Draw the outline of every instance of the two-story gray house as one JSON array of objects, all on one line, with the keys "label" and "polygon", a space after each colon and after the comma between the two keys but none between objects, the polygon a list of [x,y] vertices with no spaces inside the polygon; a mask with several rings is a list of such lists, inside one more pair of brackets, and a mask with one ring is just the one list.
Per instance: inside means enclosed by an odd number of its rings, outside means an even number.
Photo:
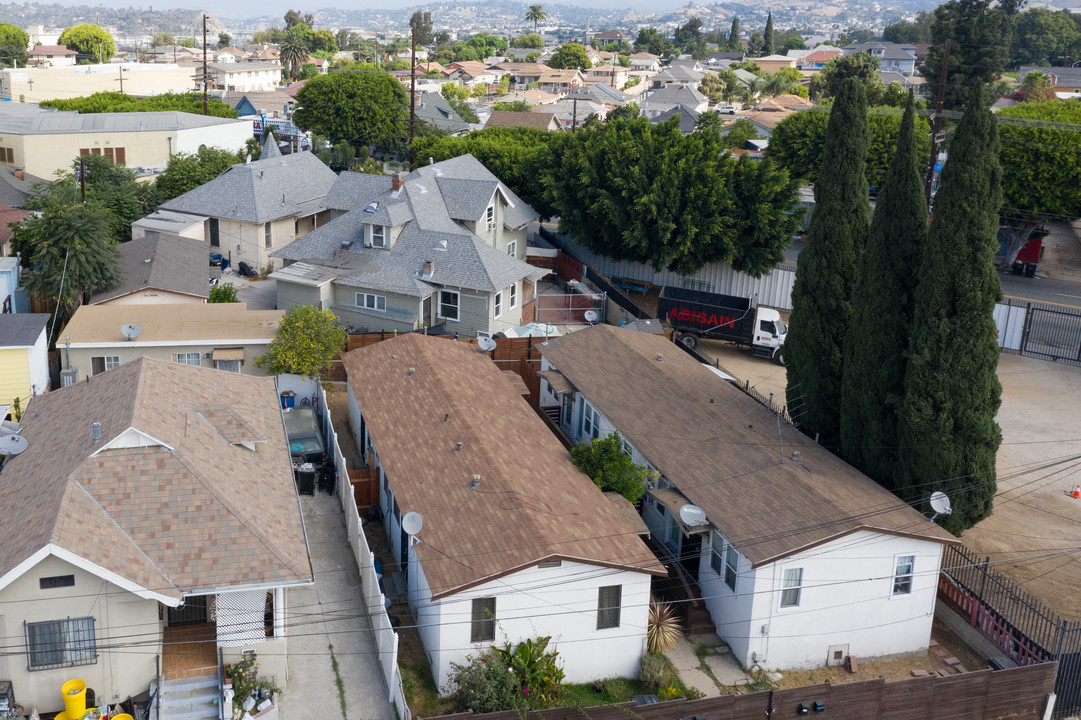
[{"label": "two-story gray house", "polygon": [[879,61],[879,68],[881,72],[895,72],[907,77],[913,75],[916,71],[916,50],[914,46],[909,44],[899,44],[882,41],[850,44],[842,48],[845,56],[858,52],[866,52]]},{"label": "two-story gray house", "polygon": [[534,320],[535,282],[549,272],[526,263],[526,226],[539,216],[470,154],[419,168],[407,175],[381,176],[343,172],[324,200],[332,220],[272,254],[287,265],[270,276],[277,281],[278,308],[309,304],[331,310],[353,331],[410,330],[437,326],[464,337],[491,334]]}]

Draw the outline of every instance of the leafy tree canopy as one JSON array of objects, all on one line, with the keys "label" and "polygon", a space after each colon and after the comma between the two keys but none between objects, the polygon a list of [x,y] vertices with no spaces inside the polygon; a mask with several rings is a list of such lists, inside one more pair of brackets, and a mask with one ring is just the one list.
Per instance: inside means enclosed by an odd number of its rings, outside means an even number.
[{"label": "leafy tree canopy", "polygon": [[636,52],[646,52],[663,57],[673,55],[676,49],[673,43],[654,28],[650,27],[645,27],[640,29],[639,33],[634,43],[634,48]]},{"label": "leafy tree canopy", "polygon": [[243,161],[243,157],[238,153],[218,148],[203,146],[194,154],[178,153],[171,156],[164,172],[159,175],[154,184],[154,196],[157,203],[162,204],[212,180],[235,164]]},{"label": "leafy tree canopy", "polygon": [[998,77],[1006,64],[1010,39],[1010,19],[1002,4],[992,5],[992,0],[951,0],[935,8],[931,31],[933,45],[919,71],[927,81],[926,90],[928,97],[937,97],[946,39],[951,39],[951,46],[944,98],[944,108],[949,109],[963,107],[968,90],[978,82],[987,85]]},{"label": "leafy tree canopy", "polygon": [[83,23],[67,27],[62,33],[57,42],[83,57],[79,59],[96,60],[100,57],[101,62],[108,62],[116,52],[116,47],[110,34],[98,25]]},{"label": "leafy tree canopy", "polygon": [[218,39],[218,48],[221,49],[231,46],[232,42],[232,36],[225,32],[220,32]]},{"label": "leafy tree canopy", "polygon": [[255,360],[255,365],[271,375],[290,373],[321,381],[325,386],[329,381],[331,365],[334,358],[344,347],[349,337],[332,311],[319,309],[310,305],[298,305],[291,308],[282,319],[274,340],[269,345],[266,353]]},{"label": "leafy tree canopy", "polygon": [[463,137],[418,137],[414,142],[411,149],[413,161],[426,161],[431,156],[436,162],[471,153],[498,178],[532,205],[537,192],[536,177],[529,169],[528,161],[544,148],[553,136],[546,132],[531,128],[492,128],[485,130],[475,131]]},{"label": "leafy tree canopy", "polygon": [[[74,110],[81,114],[123,112],[178,111],[201,115],[203,111],[202,97],[191,93],[165,93],[144,98],[138,98],[115,91],[99,92],[87,96],[65,99],[43,100],[40,105],[55,108],[59,110]],[[238,117],[237,111],[216,99],[208,99],[208,114],[217,117],[234,118]]]},{"label": "leafy tree canopy", "polygon": [[646,492],[656,479],[656,473],[641,465],[637,465],[623,447],[622,439],[616,431],[602,438],[594,438],[590,442],[577,444],[571,451],[572,461],[593,480],[601,490],[618,492],[632,503],[636,503]]},{"label": "leafy tree canopy", "polygon": [[1027,65],[1046,66],[1062,64],[1066,59],[1077,60],[1075,49],[1081,40],[1081,21],[1067,10],[1053,11],[1043,8],[1031,8],[1014,18],[1013,31],[1009,62],[1013,66]]},{"label": "leafy tree canopy", "polygon": [[554,69],[583,69],[591,67],[592,64],[584,47],[579,42],[570,42],[562,45],[551,57],[549,61],[549,66]]},{"label": "leafy tree canopy", "polygon": [[0,66],[11,67],[16,63],[21,67],[25,67],[27,58],[27,49],[29,42],[29,37],[27,33],[17,26],[7,23],[0,23]]},{"label": "leafy tree canopy", "polygon": [[514,48],[540,48],[544,47],[544,43],[540,35],[535,33],[527,33],[514,38],[511,42],[510,46]]},{"label": "leafy tree canopy", "polygon": [[411,31],[415,31],[415,41],[420,46],[427,46],[432,44],[434,39],[432,16],[430,11],[422,11],[418,10],[411,15],[410,22]]},{"label": "leafy tree canopy", "polygon": [[856,77],[863,85],[866,93],[871,86],[880,85],[879,61],[866,52],[858,52],[829,60],[822,69],[812,77],[810,84],[810,96],[818,98],[834,97],[838,92],[842,82],[849,77]]},{"label": "leafy tree canopy", "polygon": [[297,95],[297,108],[292,119],[301,127],[325,136],[335,143],[343,140],[355,144],[385,144],[403,136],[408,98],[406,91],[393,76],[386,74],[335,72],[309,80]]},{"label": "leafy tree canopy", "polygon": [[914,21],[901,20],[885,27],[883,33],[883,40],[899,44],[924,43],[931,43],[930,26],[934,16],[931,11],[919,11]]},{"label": "leafy tree canopy", "polygon": [[284,16],[286,31],[298,25],[302,24],[310,28],[314,23],[314,17],[312,13],[305,13],[303,14],[295,10],[289,9]]},{"label": "leafy tree canopy", "polygon": [[498,102],[493,104],[493,110],[499,111],[520,112],[531,112],[531,107],[529,103],[525,101],[514,101],[512,102]]},{"label": "leafy tree canopy", "polygon": [[211,287],[209,292],[208,303],[234,303],[239,302],[239,300],[235,286],[231,283],[220,283]]},{"label": "leafy tree canopy", "polygon": [[[1081,217],[1081,148],[1081,133],[1064,130],[1001,124],[998,129],[1001,141],[1000,162],[1002,176],[1003,215],[1030,217],[1042,214]],[[1081,124],[1081,102],[1052,100],[1043,102],[1028,102],[1000,110],[998,116],[1077,124]]]},{"label": "leafy tree canopy", "polygon": [[741,118],[731,125],[724,137],[725,148],[734,149],[744,148],[749,140],[758,139],[759,135],[757,127],[747,119]]}]

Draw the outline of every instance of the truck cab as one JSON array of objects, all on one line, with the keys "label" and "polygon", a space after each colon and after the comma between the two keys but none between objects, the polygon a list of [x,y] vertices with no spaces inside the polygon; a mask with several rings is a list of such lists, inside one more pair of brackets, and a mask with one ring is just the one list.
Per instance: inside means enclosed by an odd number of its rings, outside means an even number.
[{"label": "truck cab", "polygon": [[779,357],[781,348],[785,341],[788,329],[786,324],[782,321],[779,312],[770,308],[758,308],[756,315],[756,325],[752,344],[756,354],[771,357]]}]

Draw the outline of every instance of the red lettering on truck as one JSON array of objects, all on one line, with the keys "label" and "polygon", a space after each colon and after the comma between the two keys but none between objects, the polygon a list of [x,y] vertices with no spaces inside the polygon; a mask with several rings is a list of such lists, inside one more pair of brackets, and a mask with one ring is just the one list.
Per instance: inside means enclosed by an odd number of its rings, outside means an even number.
[{"label": "red lettering on truck", "polygon": [[668,319],[689,323],[694,323],[706,326],[711,329],[725,327],[734,329],[737,319],[724,315],[719,316],[715,314],[704,311],[696,311],[688,308],[672,307],[668,314]]}]

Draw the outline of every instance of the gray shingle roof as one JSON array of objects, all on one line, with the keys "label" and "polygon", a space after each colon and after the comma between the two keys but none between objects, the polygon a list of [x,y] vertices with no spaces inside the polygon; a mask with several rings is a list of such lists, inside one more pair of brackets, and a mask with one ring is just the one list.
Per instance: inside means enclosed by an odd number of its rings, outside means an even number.
[{"label": "gray shingle roof", "polygon": [[301,152],[285,156],[235,165],[213,180],[161,205],[163,209],[203,216],[253,223],[262,223],[286,217],[309,215],[324,207],[323,200],[338,176],[310,152]]},{"label": "gray shingle roof", "polygon": [[706,102],[705,96],[693,88],[685,86],[666,86],[666,87],[653,91],[642,100],[641,105],[643,111],[665,111],[681,105],[696,107]]},{"label": "gray shingle roof", "polygon": [[262,149],[258,160],[265,160],[283,157],[276,140],[272,134],[267,137],[262,146]]},{"label": "gray shingle roof", "polygon": [[[419,168],[406,177],[403,189],[396,193],[386,186],[381,194],[374,194],[380,184],[349,173],[334,192],[334,202],[354,209],[277,251],[272,256],[340,270],[338,283],[419,297],[430,295],[436,285],[494,292],[524,278],[537,277],[545,273],[493,247],[455,220],[479,220],[495,192],[500,191],[513,206],[506,207],[507,226],[519,227],[538,215],[470,155]],[[389,249],[362,247],[366,224],[406,225]],[[436,269],[430,283],[420,279],[421,264],[433,260]],[[368,202],[380,202],[374,213],[365,212]],[[360,202],[349,203],[350,192]]]},{"label": "gray shingle roof", "polygon": [[0,134],[5,133],[20,135],[62,134],[88,132],[134,132],[179,130],[249,122],[245,120],[198,115],[177,111],[78,114],[74,112],[60,112],[41,109],[36,111],[13,111],[5,106],[17,106],[13,103],[0,103]]},{"label": "gray shingle roof", "polygon": [[451,134],[468,131],[469,126],[453,108],[445,98],[438,92],[417,93],[417,101],[415,105],[415,112],[417,120],[443,131]]},{"label": "gray shingle roof", "polygon": [[145,290],[159,290],[205,298],[209,296],[209,279],[208,246],[204,241],[183,237],[172,237],[156,233],[150,233],[145,236],[119,245],[117,259],[122,271],[122,280],[116,287],[92,296],[89,304],[96,305],[116,298]]},{"label": "gray shingle roof", "polygon": [[31,314],[25,313],[5,313],[0,315],[0,347],[28,347],[34,344],[49,320],[51,315],[44,313],[35,313]]},{"label": "gray shingle roof", "polygon": [[681,64],[672,64],[651,78],[652,81],[683,82],[690,82],[699,81],[704,77],[704,73],[699,71],[694,70],[692,66]]},{"label": "gray shingle roof", "polygon": [[391,189],[391,177],[345,171],[340,174],[324,199],[324,206],[331,209],[346,211],[356,208],[362,209]]},{"label": "gray shingle roof", "polygon": [[870,53],[872,49],[876,50],[881,49],[883,54],[874,56],[878,58],[890,60],[915,60],[915,48],[910,45],[902,45],[890,42],[872,42],[870,43],[858,43],[847,45],[843,49],[847,51],[858,52],[866,52]]},{"label": "gray shingle roof", "polygon": [[1018,78],[1019,82],[1023,82],[1024,78],[1029,72],[1036,71],[1043,73],[1052,79],[1052,85],[1064,85],[1068,86],[1081,85],[1081,68],[1026,66],[1021,66],[1018,73]]},{"label": "gray shingle roof", "polygon": [[656,125],[677,116],[679,117],[679,129],[685,134],[689,134],[695,130],[699,113],[692,108],[683,105],[679,105],[651,119],[651,122]]}]

